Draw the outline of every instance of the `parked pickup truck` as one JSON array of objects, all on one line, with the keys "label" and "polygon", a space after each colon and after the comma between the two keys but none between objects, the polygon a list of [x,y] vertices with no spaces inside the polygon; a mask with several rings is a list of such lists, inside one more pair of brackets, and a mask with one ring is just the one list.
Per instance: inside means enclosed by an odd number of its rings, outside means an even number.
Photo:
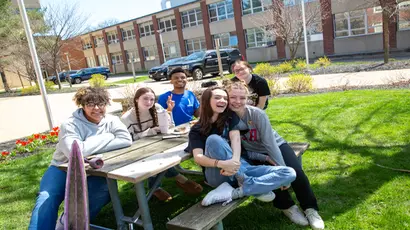
[{"label": "parked pickup truck", "polygon": [[178,63],[184,60],[185,57],[181,57],[179,58],[175,58],[167,61],[160,66],[157,66],[152,68],[148,71],[149,77],[150,78],[156,81],[159,81],[164,78],[167,79],[168,67],[169,65]]},{"label": "parked pickup truck", "polygon": [[[209,50],[205,51],[201,51],[193,53],[185,58],[185,59],[177,63],[168,66],[168,75],[173,68],[181,67],[186,70],[190,73],[194,80],[199,80],[203,78],[207,74],[211,74],[215,76],[219,74],[218,60],[217,57],[216,50]],[[230,73],[232,72],[231,67],[233,63],[237,60],[244,60],[239,50],[234,48],[235,49],[220,49],[220,53],[221,57],[222,65],[224,71],[228,70]]]}]

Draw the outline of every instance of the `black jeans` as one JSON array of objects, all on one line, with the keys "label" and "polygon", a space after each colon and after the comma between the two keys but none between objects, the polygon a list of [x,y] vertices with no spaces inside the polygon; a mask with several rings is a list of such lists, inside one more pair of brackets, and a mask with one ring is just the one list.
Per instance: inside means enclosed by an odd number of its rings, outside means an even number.
[{"label": "black jeans", "polygon": [[[286,165],[287,166],[293,168],[296,172],[296,177],[295,181],[291,183],[292,188],[295,193],[298,200],[302,209],[305,210],[309,208],[313,208],[318,211],[318,207],[316,198],[310,185],[310,183],[299,162],[292,148],[286,143],[279,147]],[[280,189],[274,191],[276,196],[273,203],[276,208],[283,209],[287,209],[296,204],[294,203],[288,190],[281,191]]]}]

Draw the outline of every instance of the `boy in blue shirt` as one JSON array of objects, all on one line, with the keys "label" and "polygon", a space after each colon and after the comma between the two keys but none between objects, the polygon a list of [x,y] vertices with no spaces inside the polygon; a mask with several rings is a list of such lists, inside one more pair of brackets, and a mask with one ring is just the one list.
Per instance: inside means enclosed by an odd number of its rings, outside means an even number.
[{"label": "boy in blue shirt", "polygon": [[191,121],[193,116],[199,117],[199,109],[200,105],[195,95],[192,91],[184,89],[187,83],[187,75],[184,69],[180,68],[176,68],[170,72],[170,81],[174,88],[173,90],[160,95],[158,101],[159,104],[169,112],[172,112],[173,119],[176,126]]}]

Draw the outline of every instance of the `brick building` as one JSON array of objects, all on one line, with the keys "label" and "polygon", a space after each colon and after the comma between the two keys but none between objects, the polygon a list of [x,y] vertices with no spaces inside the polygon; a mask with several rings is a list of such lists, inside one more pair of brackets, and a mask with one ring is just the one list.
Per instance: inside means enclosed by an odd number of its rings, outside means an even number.
[{"label": "brick building", "polygon": [[[198,0],[120,23],[116,25],[81,35],[84,55],[88,67],[105,66],[116,72],[130,72],[132,61],[137,70],[145,70],[164,62],[164,53],[166,59],[188,55],[196,51],[214,48],[214,38],[220,38],[222,47],[238,47],[249,62],[268,61],[290,58],[289,47],[282,41],[264,33],[253,19],[267,13],[265,10],[274,0]],[[313,29],[309,29],[309,56],[314,58],[326,55],[339,55],[378,52],[383,51],[383,45],[381,8],[378,4],[379,1],[361,0],[304,0],[310,4],[317,4],[322,10],[321,14],[331,16],[322,18],[321,22]],[[410,48],[410,18],[408,17],[410,9],[410,1],[400,1],[398,13],[390,19],[390,43],[392,49],[405,50]],[[283,2],[288,7],[293,7],[300,0],[287,0]],[[298,56],[304,56],[304,44],[303,41],[296,54]],[[161,45],[159,32],[163,40]]]}]

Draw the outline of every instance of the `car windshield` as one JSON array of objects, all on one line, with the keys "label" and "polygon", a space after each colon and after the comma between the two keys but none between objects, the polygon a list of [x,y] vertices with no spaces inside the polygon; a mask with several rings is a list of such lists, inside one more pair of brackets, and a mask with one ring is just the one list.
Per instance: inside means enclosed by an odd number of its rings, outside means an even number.
[{"label": "car windshield", "polygon": [[167,66],[173,64],[174,64],[179,61],[181,61],[184,59],[182,58],[174,58],[176,59],[172,59],[167,61],[160,66]]},{"label": "car windshield", "polygon": [[193,53],[186,58],[185,60],[188,61],[200,59],[203,59],[205,55],[205,52],[201,51],[199,52],[197,52]]}]

